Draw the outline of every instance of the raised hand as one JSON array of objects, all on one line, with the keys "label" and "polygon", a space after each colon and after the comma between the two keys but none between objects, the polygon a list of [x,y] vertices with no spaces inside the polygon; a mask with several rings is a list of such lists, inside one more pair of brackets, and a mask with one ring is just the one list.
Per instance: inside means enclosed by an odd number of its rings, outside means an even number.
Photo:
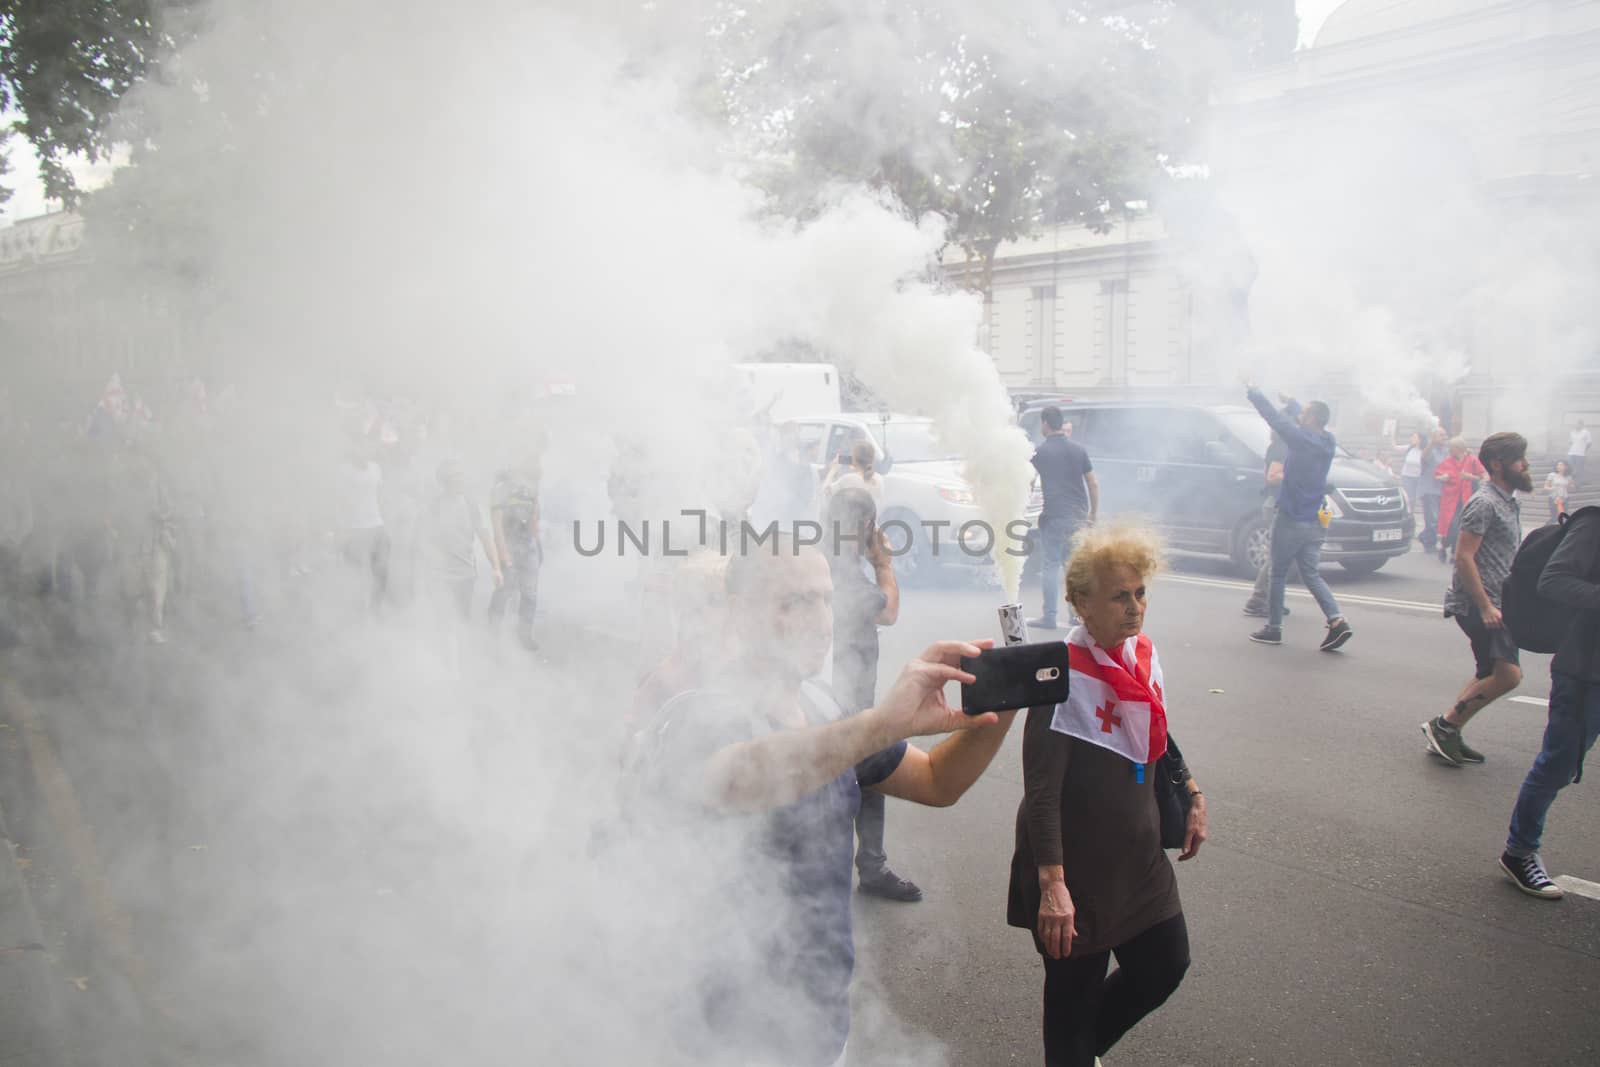
[{"label": "raised hand", "polygon": [[998,722],[998,716],[993,712],[971,717],[949,705],[944,696],[944,686],[950,682],[971,683],[977,679],[959,668],[961,656],[975,657],[994,645],[992,640],[985,639],[977,642],[943,641],[932,645],[917,658],[907,663],[879,706],[880,712],[889,718],[894,736],[904,738],[947,733]]}]

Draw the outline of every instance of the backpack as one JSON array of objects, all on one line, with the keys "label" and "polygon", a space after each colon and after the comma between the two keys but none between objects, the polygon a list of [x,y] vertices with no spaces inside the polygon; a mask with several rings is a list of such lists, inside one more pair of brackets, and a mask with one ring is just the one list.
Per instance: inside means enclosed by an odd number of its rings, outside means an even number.
[{"label": "backpack", "polygon": [[1560,515],[1558,523],[1540,527],[1526,536],[1514,557],[1509,575],[1502,589],[1502,613],[1505,624],[1518,647],[1529,652],[1553,653],[1558,650],[1577,614],[1578,609],[1553,602],[1539,594],[1538,585],[1543,571],[1576,517],[1589,513],[1600,514],[1600,507],[1588,506],[1570,515]]}]

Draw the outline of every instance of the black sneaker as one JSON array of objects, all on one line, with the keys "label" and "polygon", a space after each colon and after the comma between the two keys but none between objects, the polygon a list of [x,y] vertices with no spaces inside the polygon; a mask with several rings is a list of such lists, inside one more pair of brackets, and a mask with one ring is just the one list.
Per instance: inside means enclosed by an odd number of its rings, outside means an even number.
[{"label": "black sneaker", "polygon": [[1347,622],[1343,618],[1329,624],[1328,631],[1320,645],[1320,650],[1331,652],[1339,649],[1353,636],[1353,632]]},{"label": "black sneaker", "polygon": [[1482,753],[1470,747],[1465,741],[1463,733],[1458,732],[1458,741],[1461,758],[1467,763],[1480,764],[1485,763],[1485,758]]},{"label": "black sneaker", "polygon": [[1429,750],[1451,765],[1459,767],[1464,761],[1461,749],[1460,731],[1439,717],[1422,724],[1422,731],[1426,737]]},{"label": "black sneaker", "polygon": [[1561,899],[1564,895],[1564,890],[1550,879],[1538,855],[1534,854],[1524,857],[1516,857],[1504,852],[1499,860],[1499,867],[1515,885],[1525,893],[1543,899]]},{"label": "black sneaker", "polygon": [[1250,640],[1259,643],[1271,645],[1282,645],[1282,633],[1280,628],[1268,625],[1249,635]]},{"label": "black sneaker", "polygon": [[919,902],[922,898],[922,891],[915,883],[897,876],[887,867],[879,871],[871,873],[863,872],[860,877],[859,890],[863,894],[901,902]]}]

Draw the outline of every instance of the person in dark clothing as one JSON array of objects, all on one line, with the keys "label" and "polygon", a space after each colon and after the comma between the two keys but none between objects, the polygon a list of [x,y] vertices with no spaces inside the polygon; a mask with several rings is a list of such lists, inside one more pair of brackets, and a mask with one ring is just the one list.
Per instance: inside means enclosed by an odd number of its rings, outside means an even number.
[{"label": "person in dark clothing", "polygon": [[1564,896],[1562,888],[1551,880],[1539,856],[1546,816],[1560,790],[1581,779],[1584,758],[1600,737],[1600,580],[1600,513],[1590,510],[1577,514],[1540,576],[1538,587],[1541,597],[1579,610],[1552,661],[1548,719],[1540,751],[1521,786],[1511,818],[1506,846],[1498,866],[1523,892],[1552,900]]},{"label": "person in dark clothing", "polygon": [[1272,567],[1267,625],[1249,636],[1255,642],[1276,645],[1282,642],[1281,628],[1289,567],[1298,566],[1304,582],[1327,619],[1328,629],[1319,647],[1326,652],[1342,647],[1353,634],[1319,569],[1321,548],[1326,536],[1322,510],[1327,490],[1327,477],[1336,449],[1335,437],[1325,429],[1331,415],[1327,404],[1314,400],[1302,410],[1294,399],[1282,396],[1285,408],[1280,413],[1260,391],[1252,387],[1247,394],[1251,403],[1285,443],[1288,451],[1272,534]]},{"label": "person in dark clothing", "polygon": [[[1282,438],[1274,433],[1265,457],[1264,509],[1268,531],[1267,552],[1259,568],[1254,587],[1243,610],[1246,615],[1267,618],[1271,571],[1271,547],[1270,532],[1276,513],[1275,499],[1283,481],[1284,464],[1287,457],[1287,447]],[[1290,613],[1286,604],[1282,613],[1286,615]]]},{"label": "person in dark clothing", "polygon": [[[899,593],[891,558],[876,523],[876,507],[870,493],[857,487],[839,490],[830,500],[826,526],[833,550],[829,559],[833,580],[833,693],[845,714],[856,714],[874,705],[879,657],[879,626],[892,625],[898,617]],[[903,902],[920,901],[920,887],[889,870],[885,848],[886,798],[880,792],[864,791],[855,821],[857,841],[856,864],[861,892]]]},{"label": "person in dark clothing", "polygon": [[1061,590],[1062,573],[1074,533],[1085,522],[1092,523],[1097,519],[1099,491],[1088,452],[1065,432],[1061,408],[1050,406],[1042,410],[1040,421],[1046,435],[1031,460],[1038,473],[1043,497],[1043,509],[1038,522],[1038,549],[1042,554],[1041,576],[1042,612],[1038,618],[1028,620],[1027,626],[1055,631]]},{"label": "person in dark clothing", "polygon": [[[1023,737],[1024,796],[1018,810],[1007,907],[1007,924],[1031,930],[1044,967],[1043,1039],[1046,1067],[1089,1067],[1142,1019],[1162,1005],[1181,983],[1190,961],[1187,929],[1173,868],[1162,848],[1154,775],[1134,774],[1122,718],[1115,734],[1082,733],[1058,719],[1066,704],[1030,707]],[[1096,662],[1117,663],[1127,687],[1144,688],[1146,701],[1163,703],[1158,656],[1143,632],[1147,586],[1160,566],[1161,546],[1153,534],[1137,527],[1092,530],[1082,536],[1067,574],[1068,591],[1084,624],[1066,639]],[[1181,861],[1195,857],[1208,834],[1207,805],[1192,776],[1182,785],[1194,796]],[[1146,724],[1148,751],[1159,758]],[[1119,967],[1106,975],[1113,953]],[[1091,677],[1082,689],[1105,682]]]},{"label": "person in dark clothing", "polygon": [[1437,478],[1437,470],[1440,464],[1446,460],[1449,454],[1448,442],[1449,434],[1442,426],[1433,431],[1429,444],[1422,454],[1420,484],[1420,489],[1423,511],[1423,526],[1419,539],[1426,551],[1434,553],[1441,532],[1438,527],[1442,500],[1443,485]]}]

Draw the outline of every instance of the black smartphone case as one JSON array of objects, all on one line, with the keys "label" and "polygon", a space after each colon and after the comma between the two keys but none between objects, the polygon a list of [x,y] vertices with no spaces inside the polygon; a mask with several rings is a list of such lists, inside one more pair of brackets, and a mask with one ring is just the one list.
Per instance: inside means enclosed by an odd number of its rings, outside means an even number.
[{"label": "black smartphone case", "polygon": [[961,669],[975,676],[976,682],[962,685],[962,709],[968,715],[1060,703],[1067,698],[1069,691],[1069,662],[1067,645],[1060,641],[993,647],[977,657],[961,657]]}]

